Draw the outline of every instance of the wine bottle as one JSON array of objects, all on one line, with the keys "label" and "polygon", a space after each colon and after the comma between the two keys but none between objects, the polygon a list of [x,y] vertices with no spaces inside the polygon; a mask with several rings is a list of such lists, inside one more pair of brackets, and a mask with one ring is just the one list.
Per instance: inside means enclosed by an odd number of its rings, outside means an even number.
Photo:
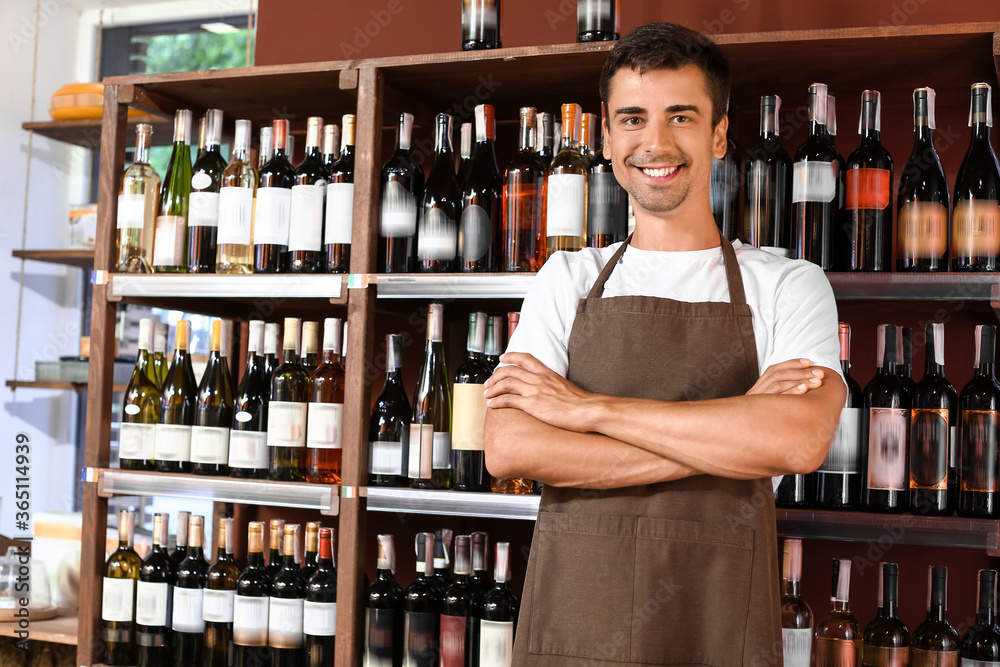
[{"label": "wine bottle", "polygon": [[[916,383],[913,379],[912,366],[912,330],[908,327],[900,327],[899,330],[901,338],[901,357],[897,353],[897,359],[902,358],[903,364],[897,364],[897,372],[910,392],[912,397],[916,389]],[[896,343],[899,344],[899,338]]]},{"label": "wine bottle", "polygon": [[460,146],[459,163],[456,172],[456,181],[460,189],[463,186],[468,172],[468,167],[471,160],[473,129],[473,123],[462,123],[460,129]]},{"label": "wine bottle", "polygon": [[187,228],[191,182],[191,160],[189,146],[192,115],[191,110],[181,109],[176,112],[174,123],[174,143],[165,178],[162,183],[158,215],[155,224],[152,265],[155,272],[181,272],[185,271]]},{"label": "wine bottle", "polygon": [[307,451],[307,481],[316,483],[341,484],[342,442],[342,428],[344,404],[345,372],[340,363],[341,337],[341,320],[337,318],[326,318],[324,322],[323,351],[323,361],[311,374],[311,398],[307,413],[306,443]]},{"label": "wine bottle", "polygon": [[340,157],[340,128],[335,124],[331,123],[323,126],[322,162],[328,173],[333,165]]},{"label": "wine bottle", "polygon": [[269,526],[269,553],[268,564],[265,569],[269,583],[282,567],[282,550],[283,531],[285,523],[284,519],[271,519]]},{"label": "wine bottle", "polygon": [[817,474],[787,474],[782,476],[781,480],[774,493],[775,505],[779,508],[802,509],[811,507],[816,497],[816,488]]},{"label": "wine bottle", "polygon": [[588,181],[587,224],[587,247],[603,248],[615,243],[624,241],[627,235],[628,193],[622,188],[614,174],[611,160],[603,155],[603,146],[606,140],[602,132],[601,148],[590,161]]},{"label": "wine bottle", "polygon": [[219,541],[216,561],[208,568],[204,593],[203,616],[205,624],[205,667],[229,667],[231,646],[233,642],[234,624],[234,608],[237,585],[240,573],[232,555],[235,538],[233,531],[233,518],[219,520]]},{"label": "wine bottle", "polygon": [[230,434],[228,465],[231,477],[263,479],[268,475],[269,453],[267,445],[267,409],[268,385],[264,370],[264,360],[262,354],[265,323],[260,320],[250,320],[249,327],[247,359],[243,376],[236,391],[233,407],[234,417]]},{"label": "wine bottle", "polygon": [[440,607],[440,623],[439,646],[441,667],[465,667],[471,659],[472,619],[473,611],[479,597],[470,581],[471,570],[471,538],[467,534],[455,537],[455,553],[454,578],[444,595]]},{"label": "wine bottle", "polygon": [[337,602],[337,577],[333,559],[333,532],[331,528],[319,528],[319,551],[315,571],[311,577],[307,579],[306,597],[304,602],[303,627],[305,638],[306,667],[324,667],[333,663],[335,646]]},{"label": "wine bottle", "polygon": [[216,272],[230,274],[249,274],[253,272],[253,240],[252,236],[258,175],[257,171],[250,162],[251,120],[236,120],[233,150],[231,160],[222,173],[219,201]]},{"label": "wine bottle", "polygon": [[423,564],[423,569],[418,568],[415,579],[406,589],[403,596],[404,624],[404,665],[415,667],[437,667],[439,624],[437,601],[438,594],[431,582],[432,569],[430,556],[435,544],[435,536],[431,533],[417,533],[415,546],[418,565]]},{"label": "wine bottle", "polygon": [[911,667],[933,667],[937,665],[958,665],[960,638],[947,619],[947,568],[943,566],[928,566],[928,601],[926,618],[914,631],[909,651],[909,663]]},{"label": "wine bottle", "polygon": [[319,365],[320,360],[319,355],[319,322],[315,321],[303,321],[301,325],[302,329],[300,341],[301,346],[300,363],[307,373],[311,375]]},{"label": "wine bottle", "polygon": [[401,113],[399,121],[396,150],[382,168],[380,180],[381,190],[378,260],[378,271],[386,273],[413,272],[415,238],[417,223],[417,199],[421,196],[424,185],[424,173],[413,158],[410,146],[413,123],[413,114]]},{"label": "wine bottle", "polygon": [[450,570],[451,564],[450,555],[454,532],[449,529],[439,529],[434,532],[435,540],[433,552],[433,575],[432,582],[438,593],[438,598],[442,599],[451,582]]},{"label": "wine bottle", "polygon": [[619,39],[620,7],[618,0],[577,0],[577,42],[615,41]]},{"label": "wine bottle", "polygon": [[947,271],[950,234],[949,216],[950,194],[941,162],[934,146],[933,135],[935,127],[935,91],[931,88],[918,88],[913,91],[915,144],[901,175],[897,198],[897,271]]},{"label": "wine bottle", "polygon": [[848,388],[846,401],[841,413],[836,434],[825,461],[816,472],[816,494],[817,506],[826,509],[853,509],[861,506],[862,480],[861,476],[862,444],[861,418],[863,397],[860,387],[850,374],[850,324],[840,321],[839,326],[841,368]]},{"label": "wine bottle", "polygon": [[228,365],[221,355],[221,340],[222,320],[214,319],[212,326],[209,360],[199,387],[194,425],[191,432],[191,451],[192,473],[207,475],[229,475],[228,464],[231,426],[234,418],[234,405],[232,383]]},{"label": "wine bottle", "polygon": [[350,266],[350,253],[353,229],[354,191],[354,151],[356,131],[354,114],[345,114],[342,119],[342,144],[340,157],[329,168],[329,182],[327,186],[324,234],[325,270],[329,273],[348,273]]},{"label": "wine bottle", "polygon": [[259,139],[259,149],[257,169],[260,170],[272,159],[274,151],[274,145],[273,128],[269,126],[265,126],[260,128]]},{"label": "wine bottle", "polygon": [[781,607],[782,636],[784,667],[810,667],[813,632],[813,615],[809,606],[801,596],[801,570],[802,540],[791,538],[784,541]]},{"label": "wine bottle", "polygon": [[521,107],[520,112],[519,151],[506,168],[504,177],[502,219],[502,270],[507,271],[538,271],[544,259],[545,201],[546,165],[535,151],[537,115],[534,107]]},{"label": "wine bottle", "polygon": [[849,269],[857,271],[887,271],[891,269],[892,218],[891,199],[893,163],[890,155],[880,142],[881,128],[881,97],[879,91],[867,90],[862,93],[862,101],[859,133],[862,137],[860,145],[848,157],[846,172],[846,217],[848,221],[849,247]]},{"label": "wine bottle", "polygon": [[[531,480],[520,478],[499,478],[491,477],[490,483],[492,492],[497,493],[524,495],[533,493],[535,488],[536,483]],[[519,312],[510,312],[507,317],[508,319],[508,345],[517,327],[519,320]]]},{"label": "wine bottle", "polygon": [[365,599],[364,642],[363,667],[403,667],[403,592],[394,577],[395,558],[393,536],[388,534],[380,534],[378,538],[377,578],[368,588]]},{"label": "wine bottle", "polygon": [[298,334],[298,318],[285,318],[282,363],[274,370],[270,382],[270,396],[268,405],[267,443],[270,451],[269,479],[284,481],[305,481],[305,445],[308,403],[310,394],[310,381],[308,373],[295,357]]},{"label": "wine bottle", "polygon": [[996,623],[996,570],[980,570],[978,577],[979,584],[976,616],[974,625],[965,633],[961,640],[959,656],[962,665],[981,667],[991,667],[1000,664],[1000,628]]},{"label": "wine bottle", "polygon": [[414,395],[408,439],[408,471],[412,488],[450,488],[452,482],[450,428],[451,424],[451,399],[442,338],[444,317],[442,304],[432,302],[428,309],[427,339],[423,361]]},{"label": "wine bottle", "polygon": [[220,192],[227,165],[221,154],[221,145],[223,114],[221,109],[208,109],[203,119],[205,131],[205,150],[196,160],[192,168],[187,235],[187,270],[191,273],[214,273],[216,264],[218,227],[220,215]]},{"label": "wine bottle", "polygon": [[472,556],[472,571],[471,584],[476,592],[479,600],[489,591],[492,586],[492,582],[489,578],[487,557],[488,551],[488,535],[484,532],[473,532],[470,537],[471,550]]},{"label": "wine bottle", "polygon": [[975,335],[975,371],[973,377],[962,390],[959,399],[959,423],[961,427],[961,462],[959,472],[960,489],[958,511],[963,516],[989,518],[994,517],[997,510],[998,472],[998,411],[1000,407],[1000,385],[995,376],[995,353],[996,327],[992,325],[977,325]]},{"label": "wine bottle", "polygon": [[744,163],[744,196],[742,237],[748,244],[785,257],[789,256],[789,245],[793,164],[791,158],[780,143],[779,117],[782,99],[776,95],[761,96],[760,142],[750,151]]},{"label": "wine bottle", "polygon": [[126,389],[119,438],[120,468],[128,470],[150,470],[154,469],[155,449],[155,425],[159,422],[162,398],[160,390],[151,378],[152,373],[149,349],[152,341],[153,321],[149,318],[141,318],[139,328],[138,352],[134,369]]},{"label": "wine bottle", "polygon": [[204,520],[202,516],[191,515],[189,526],[189,542],[186,556],[177,569],[172,602],[172,667],[189,667],[202,664],[205,624],[203,615],[204,591],[209,566],[203,556],[203,530]]},{"label": "wine bottle", "polygon": [[796,258],[809,260],[827,270],[833,269],[833,244],[837,212],[839,171],[838,154],[827,129],[827,85],[815,82],[809,88],[809,136],[796,152],[793,168],[792,211],[793,254]]},{"label": "wine bottle", "polygon": [[157,387],[158,391],[162,392],[166,379],[169,367],[165,355],[169,325],[154,321],[153,326],[153,351],[152,362],[148,369],[150,375]]},{"label": "wine bottle", "polygon": [[132,545],[135,516],[130,509],[119,510],[119,547],[107,560],[103,579],[101,617],[101,637],[105,645],[104,664],[111,666],[135,665],[136,655],[135,621],[136,613],[136,584],[140,577],[142,562]]},{"label": "wine bottle", "polygon": [[881,512],[899,512],[906,509],[906,495],[908,463],[910,410],[912,397],[904,382],[897,374],[898,326],[879,324],[877,338],[877,357],[882,359],[882,365],[875,377],[869,382],[864,391],[864,437],[867,444],[863,449],[866,478],[864,506],[867,510]]},{"label": "wine bottle", "polygon": [[496,549],[494,584],[491,590],[487,592],[477,607],[474,623],[474,633],[477,640],[476,663],[483,667],[509,667],[512,663],[514,634],[519,608],[519,600],[510,588],[511,567],[510,563],[509,542],[497,542]]},{"label": "wine bottle", "polygon": [[898,608],[898,565],[894,563],[882,563],[879,572],[879,587],[877,616],[864,628],[863,639],[863,666],[868,667],[893,667],[907,662],[910,641],[908,628],[900,621],[897,614]]},{"label": "wine bottle", "polygon": [[152,269],[153,237],[160,195],[161,180],[155,169],[149,164],[151,140],[153,125],[143,123],[136,126],[136,145],[133,163],[123,173],[117,208],[116,224],[117,232],[117,271],[124,273],[151,273]]},{"label": "wine bottle", "polygon": [[960,166],[955,187],[951,246],[953,271],[997,271],[1000,252],[1000,168],[992,146],[990,134],[993,122],[990,85],[985,83],[977,83],[972,85],[972,98],[968,125],[973,128],[970,146]]},{"label": "wine bottle", "polygon": [[536,116],[537,120],[536,146],[536,152],[545,165],[547,173],[550,169],[552,160],[555,154],[555,126],[553,114],[546,112],[538,112]]},{"label": "wine bottle", "polygon": [[289,137],[289,120],[279,119],[273,121],[273,157],[259,169],[259,181],[256,197],[255,219],[253,225],[254,273],[275,273],[288,271],[287,260],[292,192],[296,179],[295,171],[290,162],[286,150]]},{"label": "wine bottle", "polygon": [[499,359],[503,352],[501,345],[501,341],[503,333],[503,323],[505,318],[502,316],[489,316],[487,318],[484,363],[491,375],[499,365]]},{"label": "wine bottle", "polygon": [[172,597],[172,588],[174,579],[172,564],[167,550],[169,527],[169,515],[156,513],[153,518],[152,549],[142,564],[136,586],[136,667],[166,667],[169,663],[170,648],[169,603]]},{"label": "wine bottle", "polygon": [[189,326],[186,320],[181,319],[176,323],[174,355],[162,393],[162,404],[160,414],[160,420],[155,429],[155,452],[156,470],[160,472],[189,472],[191,467],[190,461],[192,429],[194,423],[198,399],[198,386],[195,381],[190,358],[187,351]]},{"label": "wine bottle", "polygon": [[322,271],[323,255],[322,241],[324,202],[328,175],[320,149],[323,120],[320,116],[308,117],[305,151],[305,158],[295,171],[294,184],[291,189],[290,216],[287,256],[283,261],[290,273],[316,273]]},{"label": "wine bottle", "polygon": [[321,527],[321,523],[312,521],[306,523],[305,536],[305,553],[301,568],[302,577],[304,582],[308,582],[317,569],[319,546],[319,531]]},{"label": "wine bottle", "polygon": [[911,511],[926,515],[949,515],[954,511],[955,487],[955,451],[957,444],[955,437],[958,397],[956,390],[944,375],[944,324],[936,323],[925,326],[925,373],[920,382],[916,384],[911,415],[909,494],[908,500]]},{"label": "wine bottle", "polygon": [[402,335],[390,334],[386,336],[386,379],[372,412],[369,430],[369,485],[374,486],[407,486],[408,438],[412,410],[401,379]]},{"label": "wine bottle", "polygon": [[461,50],[502,49],[500,20],[501,16],[501,0],[463,0],[462,9],[462,17]]},{"label": "wine bottle", "polygon": [[463,272],[501,271],[503,186],[495,156],[495,111],[493,105],[481,104],[475,107],[475,127],[476,139],[465,181],[462,186],[462,210],[459,224],[456,268]]},{"label": "wine bottle", "polygon": [[833,587],[830,610],[817,626],[815,635],[816,651],[815,667],[857,667],[862,664],[862,629],[858,621],[849,608],[851,559],[833,559]]},{"label": "wine bottle", "polygon": [[836,101],[834,95],[828,94],[827,131],[831,144],[836,152],[837,172],[837,192],[836,211],[834,222],[833,247],[833,269],[837,271],[848,271],[850,262],[850,238],[848,234],[849,222],[846,207],[846,162],[836,149],[837,124]]},{"label": "wine bottle", "polygon": [[190,511],[180,511],[178,514],[177,532],[175,538],[175,548],[171,555],[172,570],[175,575],[181,563],[186,558],[187,554],[188,535],[191,515]]},{"label": "wine bottle", "polygon": [[562,109],[562,141],[559,152],[553,157],[546,186],[546,255],[550,256],[553,252],[561,250],[579,250],[586,243],[586,229],[587,179],[589,165],[580,153],[575,133],[581,112],[580,106],[576,104],[563,104]]},{"label": "wine bottle", "polygon": [[197,147],[197,152],[195,158],[196,161],[202,157],[206,150],[206,116],[202,116],[199,120],[198,142]]},{"label": "wine bottle", "polygon": [[485,467],[483,437],[486,412],[486,402],[484,396],[484,385],[491,373],[484,360],[487,314],[479,312],[469,314],[469,327],[466,359],[457,371],[452,389],[454,404],[451,427],[453,489],[460,491],[488,491],[488,477]]},{"label": "wine bottle", "polygon": [[274,371],[281,362],[278,355],[279,341],[279,325],[276,323],[266,323],[264,329],[264,373],[268,388]]},{"label": "wine bottle", "polygon": [[451,143],[452,127],[452,116],[441,113],[435,117],[435,138],[434,161],[422,195],[417,230],[416,269],[422,272],[449,272],[453,270],[458,240],[458,223],[463,201],[454,174],[454,160]]},{"label": "wine bottle", "polygon": [[582,113],[580,123],[580,134],[579,141],[581,154],[588,162],[588,164],[594,160],[596,152],[594,134],[598,126],[598,122],[596,114],[588,113]]},{"label": "wine bottle", "polygon": [[263,551],[263,523],[251,520],[248,530],[248,545],[247,566],[240,575],[237,581],[233,610],[234,667],[265,667],[270,657],[270,652],[267,646],[268,615],[270,588],[270,580],[265,571]]},{"label": "wine bottle", "polygon": [[[727,132],[727,149],[723,158],[712,158],[710,193],[710,203],[715,221],[722,235],[729,240],[736,239],[739,229],[741,165],[738,156],[738,147],[731,134]],[[621,217],[625,222],[627,211]]]},{"label": "wine bottle", "polygon": [[268,645],[272,650],[272,667],[301,667],[304,638],[303,629],[303,618],[306,584],[295,561],[296,538],[298,525],[286,524],[283,530],[282,566],[272,580],[269,604],[268,629]]}]

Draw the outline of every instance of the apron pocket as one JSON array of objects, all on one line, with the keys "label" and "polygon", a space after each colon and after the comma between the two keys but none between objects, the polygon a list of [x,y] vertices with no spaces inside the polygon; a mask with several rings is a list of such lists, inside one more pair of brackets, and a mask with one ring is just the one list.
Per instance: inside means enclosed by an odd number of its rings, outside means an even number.
[{"label": "apron pocket", "polygon": [[725,667],[742,665],[749,604],[754,532],[747,528],[732,529],[726,525],[639,517],[636,524],[635,578],[630,627],[631,631],[632,659],[635,663],[655,665],[695,664]]},{"label": "apron pocket", "polygon": [[532,593],[530,633],[528,651],[535,655],[554,655],[619,662],[629,661],[630,643],[629,621],[633,591],[633,578],[635,517],[573,515],[541,511],[538,516],[537,533],[531,550],[537,550],[537,565]]}]

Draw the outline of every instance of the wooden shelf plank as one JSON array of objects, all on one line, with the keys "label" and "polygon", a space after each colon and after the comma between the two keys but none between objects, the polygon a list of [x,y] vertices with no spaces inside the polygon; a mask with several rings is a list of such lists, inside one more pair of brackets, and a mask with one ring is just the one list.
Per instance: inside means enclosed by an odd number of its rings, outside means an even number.
[{"label": "wooden shelf plank", "polygon": [[95,250],[75,249],[54,249],[52,250],[16,250],[12,253],[15,258],[73,266],[87,270],[93,269]]},{"label": "wooden shelf plank", "polygon": [[[13,389],[23,388],[32,389],[66,390],[85,391],[89,388],[87,383],[78,383],[47,381],[34,381],[6,380],[5,385]],[[127,389],[127,384],[112,384],[112,392],[123,392]]]},{"label": "wooden shelf plank", "polygon": [[[102,122],[102,118],[87,119],[28,122],[22,123],[22,128],[52,139],[95,150],[100,148],[100,142]],[[154,128],[152,139],[153,145],[159,146],[171,145],[173,119],[150,115],[129,116],[128,125],[134,135],[134,126],[142,122],[152,124]]]},{"label": "wooden shelf plank", "polygon": [[[29,630],[31,642],[37,641],[70,645],[76,645],[78,638],[78,618],[76,610],[60,610],[60,615],[48,620],[31,621]],[[6,622],[8,623],[0,623],[0,637],[15,637],[19,628],[17,623]]]}]

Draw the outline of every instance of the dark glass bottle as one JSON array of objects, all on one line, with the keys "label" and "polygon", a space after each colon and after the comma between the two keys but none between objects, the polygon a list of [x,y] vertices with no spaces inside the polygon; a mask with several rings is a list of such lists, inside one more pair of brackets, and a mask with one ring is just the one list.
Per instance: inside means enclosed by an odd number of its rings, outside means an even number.
[{"label": "dark glass bottle", "polygon": [[172,570],[175,574],[181,563],[186,557],[187,553],[188,535],[191,513],[187,511],[180,511],[178,514],[178,521],[177,530],[175,538],[175,549],[170,555]]},{"label": "dark glass bottle", "polygon": [[232,383],[228,363],[222,355],[222,321],[216,318],[212,323],[212,328],[209,360],[198,389],[198,398],[191,438],[192,473],[207,475],[229,475],[228,463],[230,432],[234,417],[234,405]]},{"label": "dark glass bottle", "polygon": [[355,142],[356,130],[354,114],[345,114],[342,119],[342,143],[340,156],[333,164],[328,166],[329,182],[327,186],[324,228],[325,269],[329,273],[345,273],[349,271],[353,226]]},{"label": "dark glass bottle", "polygon": [[502,269],[506,271],[538,271],[544,259],[545,231],[545,191],[547,171],[544,160],[535,152],[537,115],[534,107],[521,107],[520,112],[519,150],[506,168],[503,191],[503,246]]},{"label": "dark glass bottle", "polygon": [[466,359],[457,371],[452,389],[453,406],[451,430],[451,465],[453,473],[453,489],[460,491],[488,491],[489,477],[486,471],[483,444],[483,435],[486,412],[484,385],[492,373],[485,363],[486,313],[470,313]]},{"label": "dark glass bottle", "polygon": [[464,184],[471,158],[473,131],[473,123],[462,123],[460,127],[460,136],[459,159],[456,171],[456,181],[460,189]]},{"label": "dark glass bottle", "polygon": [[478,50],[502,48],[501,37],[501,0],[463,0],[462,7],[462,33],[461,50]]},{"label": "dark glass bottle", "polygon": [[439,642],[442,667],[465,667],[471,659],[473,612],[480,599],[470,579],[471,571],[471,541],[469,535],[460,535],[455,538],[455,557],[452,583],[448,587],[440,604],[440,629]]},{"label": "dark glass bottle", "polygon": [[503,352],[502,344],[504,316],[487,316],[484,358],[485,365],[491,374],[496,370],[500,363],[499,359]]},{"label": "dark glass bottle", "polygon": [[295,561],[296,539],[299,525],[286,524],[283,529],[282,565],[271,581],[268,624],[268,645],[271,649],[273,667],[301,667],[303,660],[303,619],[306,585],[299,568]]},{"label": "dark glass bottle", "polygon": [[[738,156],[737,144],[731,135],[727,133],[727,149],[723,159],[713,157],[712,162],[710,193],[710,202],[715,221],[722,235],[729,240],[736,239],[739,231],[741,166]],[[627,197],[625,203],[625,224],[627,228]]]},{"label": "dark glass bottle", "polygon": [[975,336],[975,374],[962,390],[959,399],[959,422],[961,430],[961,459],[959,471],[960,490],[959,494],[958,511],[962,516],[988,518],[994,517],[997,511],[998,473],[998,411],[1000,407],[1000,385],[995,376],[995,353],[996,325],[977,325]]},{"label": "dark glass bottle", "polygon": [[432,533],[418,533],[416,537],[417,562],[424,565],[423,571],[418,568],[415,579],[405,590],[403,598],[404,620],[404,664],[416,667],[437,667],[439,624],[437,601],[438,593],[430,580],[432,558],[428,555],[434,550],[435,538]]},{"label": "dark glass bottle", "polygon": [[270,580],[265,568],[263,549],[263,530],[264,526],[261,522],[251,521],[248,530],[248,545],[247,566],[239,576],[234,601],[234,626],[233,630],[234,652],[234,667],[270,667],[270,650],[267,646],[268,614],[269,610]]},{"label": "dark glass bottle", "polygon": [[[603,152],[604,138],[603,129],[599,124],[595,131],[602,133],[601,146],[590,163],[590,169],[588,177],[587,230],[587,247],[602,248],[626,240],[628,225],[628,194],[618,182],[613,172],[611,160],[605,157]],[[727,171],[728,177],[738,172],[738,164],[734,170]],[[713,160],[713,194],[714,192],[715,163]]]},{"label": "dark glass bottle", "polygon": [[511,573],[509,543],[500,541],[496,546],[495,572],[493,586],[484,596],[477,606],[473,626],[474,664],[494,664],[507,665],[511,664],[514,635],[519,609],[519,598],[511,591],[510,584]]},{"label": "dark glass bottle", "polygon": [[587,42],[614,41],[619,39],[620,7],[619,0],[577,0],[577,42],[583,43]]},{"label": "dark glass bottle", "polygon": [[240,574],[232,553],[235,536],[233,532],[233,519],[219,519],[219,541],[216,561],[208,568],[204,596],[205,646],[204,667],[230,667],[234,628],[234,606],[238,580]]},{"label": "dark glass bottle", "polygon": [[401,371],[402,335],[390,334],[386,338],[386,379],[372,412],[369,430],[369,484],[373,486],[407,486],[408,449],[407,445],[412,409],[402,383]]},{"label": "dark glass bottle", "polygon": [[204,592],[209,564],[205,560],[203,552],[203,530],[204,520],[202,516],[191,515],[189,523],[189,541],[186,557],[177,568],[173,590],[171,650],[173,667],[189,667],[202,664],[203,655],[205,623],[203,615]]},{"label": "dark glass bottle", "polygon": [[192,169],[187,236],[187,271],[191,273],[214,273],[216,268],[217,240],[220,192],[223,173],[226,168],[226,162],[221,153],[223,114],[221,109],[208,109],[203,119],[205,131],[205,151],[197,157]]},{"label": "dark glass bottle", "polygon": [[953,271],[995,271],[999,269],[1000,244],[1000,167],[993,149],[990,135],[992,123],[991,87],[985,83],[977,83],[972,86],[969,126],[973,129],[969,148],[959,169],[955,187],[951,247]]},{"label": "dark glass bottle", "polygon": [[268,404],[268,422],[267,441],[270,453],[269,479],[284,481],[305,481],[306,453],[305,443],[310,384],[309,374],[296,357],[299,322],[297,318],[284,318],[283,363],[274,370],[270,383],[270,396]]},{"label": "dark glass bottle", "polygon": [[265,569],[269,584],[282,566],[282,558],[281,554],[283,535],[283,531],[285,523],[283,519],[271,519],[269,526],[269,546],[268,563]]},{"label": "dark glass bottle", "polygon": [[839,325],[841,368],[848,388],[846,404],[842,409],[836,435],[830,447],[826,460],[816,472],[816,505],[824,509],[853,509],[861,506],[862,479],[861,474],[862,448],[862,414],[863,396],[859,385],[850,374],[850,325],[842,321]]},{"label": "dark glass bottle", "polygon": [[783,557],[783,571],[781,605],[782,636],[784,664],[790,667],[809,667],[810,663],[813,634],[813,617],[810,607],[801,596],[801,576],[802,544],[800,539],[785,539]]},{"label": "dark glass bottle", "polygon": [[899,337],[897,340],[897,345],[901,345],[901,351],[897,353],[897,359],[902,359],[902,364],[897,364],[897,371],[904,383],[910,391],[912,397],[916,389],[916,383],[913,378],[912,365],[912,330],[908,327],[898,327]]},{"label": "dark glass bottle", "polygon": [[909,649],[910,664],[919,667],[926,665],[958,665],[960,640],[956,631],[947,620],[947,568],[942,566],[928,566],[928,599],[926,619],[915,629]]},{"label": "dark glass bottle", "polygon": [[102,586],[102,595],[100,637],[104,642],[105,654],[104,663],[110,666],[121,667],[134,665],[136,658],[136,620],[137,584],[141,576],[142,561],[132,546],[135,516],[130,509],[119,510],[119,547],[108,559],[105,565]]},{"label": "dark glass bottle", "polygon": [[318,567],[319,547],[319,531],[322,525],[318,522],[307,522],[305,532],[305,550],[301,570],[303,581],[308,582]]},{"label": "dark glass bottle", "polygon": [[417,201],[423,192],[424,176],[422,169],[412,157],[411,144],[413,114],[401,113],[399,123],[396,150],[383,167],[381,173],[381,196],[379,230],[378,271],[386,273],[404,273],[413,271],[417,222]]},{"label": "dark glass bottle", "polygon": [[996,622],[996,570],[980,570],[977,609],[974,625],[964,635],[961,640],[959,656],[962,664],[991,665],[1000,662],[1000,629]]},{"label": "dark glass bottle", "polygon": [[472,572],[471,583],[479,598],[482,598],[490,589],[492,585],[488,569],[488,563],[487,559],[489,542],[488,534],[484,532],[472,532],[471,537],[472,565]]},{"label": "dark glass bottle", "polygon": [[260,320],[250,320],[249,327],[247,359],[244,368],[243,376],[236,391],[233,410],[234,414],[230,435],[228,465],[231,477],[263,479],[267,476],[269,453],[266,440],[268,383],[265,375],[263,353],[265,323]]},{"label": "dark glass bottle", "polygon": [[290,273],[317,273],[323,270],[323,219],[328,172],[321,153],[321,141],[323,122],[321,117],[314,116],[307,119],[307,129],[304,160],[295,168],[294,181],[291,191],[287,256],[282,261]]},{"label": "dark glass bottle", "polygon": [[827,271],[833,268],[834,256],[833,245],[840,193],[838,189],[840,177],[839,162],[840,158],[827,129],[828,94],[826,84],[814,83],[809,88],[809,136],[796,152],[793,168],[792,211],[792,253],[794,257],[811,261]]},{"label": "dark glass bottle", "polygon": [[537,112],[536,152],[548,171],[555,153],[555,128],[553,114],[546,112]]},{"label": "dark glass bottle", "polygon": [[848,269],[858,271],[891,271],[892,241],[892,211],[891,200],[893,163],[890,155],[880,142],[881,128],[881,101],[879,91],[867,90],[863,92],[859,130],[862,137],[860,145],[849,156],[846,169],[846,206],[845,217],[848,223],[849,247]]},{"label": "dark glass bottle", "polygon": [[287,257],[292,189],[295,183],[295,171],[286,152],[289,129],[289,120],[280,119],[273,121],[273,154],[270,160],[260,168],[253,230],[254,252],[254,273],[275,273],[287,271]]},{"label": "dark glass bottle", "polygon": [[403,615],[403,592],[394,577],[395,554],[392,535],[384,534],[378,536],[377,578],[368,588],[365,598],[364,643],[363,667],[403,667],[404,630]]},{"label": "dark glass bottle", "polygon": [[953,512],[956,495],[956,471],[955,452],[957,445],[955,437],[958,399],[957,391],[944,375],[944,324],[936,323],[925,326],[925,370],[923,378],[916,384],[911,412],[909,506],[912,512],[927,515],[948,515]]},{"label": "dark glass bottle", "polygon": [[182,319],[177,322],[175,330],[175,351],[162,392],[162,404],[160,412],[160,423],[156,425],[154,450],[156,470],[160,472],[189,472],[191,465],[190,460],[191,434],[197,408],[198,394],[198,385],[195,380],[188,350],[189,323]]},{"label": "dark glass bottle", "polygon": [[119,435],[119,467],[125,470],[153,470],[155,457],[155,438],[156,426],[160,419],[162,400],[161,389],[158,385],[153,367],[154,354],[151,349],[153,340],[154,324],[152,318],[141,318],[139,327],[138,352],[134,369],[126,389]]},{"label": "dark glass bottle", "polygon": [[777,508],[796,509],[804,509],[812,506],[816,497],[816,474],[787,474],[782,476],[781,480],[774,493],[775,504]]},{"label": "dark glass bottle", "polygon": [[170,604],[174,579],[172,562],[167,551],[169,528],[169,514],[155,513],[153,519],[152,550],[141,565],[136,591],[136,633],[137,667],[165,667],[169,666],[170,646]]},{"label": "dark glass bottle", "polygon": [[787,257],[789,253],[793,164],[791,158],[780,143],[779,119],[781,100],[777,95],[766,95],[761,97],[761,113],[760,140],[757,146],[748,153],[744,166],[744,195],[742,239],[749,244]]},{"label": "dark glass bottle", "polygon": [[463,272],[501,271],[501,255],[502,233],[501,227],[503,186],[495,156],[495,111],[492,105],[482,104],[475,107],[475,141],[466,179],[462,186],[462,210],[459,224],[456,269]]},{"label": "dark glass bottle", "polygon": [[280,358],[278,352],[280,343],[279,326],[277,323],[266,323],[264,329],[264,372],[265,380],[269,389],[274,369],[280,364]]},{"label": "dark glass bottle", "polygon": [[433,552],[433,581],[439,596],[441,599],[451,583],[451,561],[450,556],[454,533],[449,529],[439,529],[434,532],[435,540]]},{"label": "dark glass bottle", "polygon": [[863,666],[868,667],[894,667],[901,664],[905,664],[909,654],[909,633],[907,628],[898,617],[898,565],[894,563],[882,563],[879,573],[879,590],[877,616],[864,628],[863,639]]},{"label": "dark glass bottle", "polygon": [[412,488],[450,488],[452,480],[451,459],[451,397],[443,343],[443,304],[431,303],[428,309],[427,338],[423,361],[414,394],[408,442],[408,472]]},{"label": "dark glass bottle", "polygon": [[337,574],[334,566],[333,553],[333,530],[329,528],[319,528],[319,549],[315,572],[307,580],[303,627],[305,638],[306,667],[326,667],[333,664],[334,659],[336,632],[336,614]]},{"label": "dark glass bottle", "polygon": [[816,667],[858,667],[862,660],[862,629],[860,623],[850,610],[849,605],[851,559],[833,559],[833,568],[831,609],[823,619],[818,623],[815,636],[816,650]]},{"label": "dark glass bottle", "polygon": [[462,206],[460,190],[455,178],[452,148],[452,116],[443,113],[437,115],[435,121],[435,138],[434,161],[422,195],[417,228],[416,269],[422,272],[449,272],[453,270],[457,251],[459,218]]}]

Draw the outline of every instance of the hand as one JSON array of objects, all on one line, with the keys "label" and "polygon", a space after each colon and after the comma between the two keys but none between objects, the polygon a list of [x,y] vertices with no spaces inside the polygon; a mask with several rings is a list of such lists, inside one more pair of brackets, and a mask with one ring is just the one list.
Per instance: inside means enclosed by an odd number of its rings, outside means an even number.
[{"label": "hand", "polygon": [[823,369],[811,367],[811,361],[807,359],[793,359],[768,367],[750,390],[745,394],[776,394],[799,395],[807,393],[822,386],[825,373]]},{"label": "hand", "polygon": [[552,426],[575,432],[587,432],[586,421],[588,414],[586,404],[595,395],[580,388],[565,378],[552,371],[532,355],[525,353],[507,353],[500,358],[502,362],[513,365],[499,367],[485,384],[485,396],[487,400],[487,407],[492,409],[509,408],[518,409]]}]

